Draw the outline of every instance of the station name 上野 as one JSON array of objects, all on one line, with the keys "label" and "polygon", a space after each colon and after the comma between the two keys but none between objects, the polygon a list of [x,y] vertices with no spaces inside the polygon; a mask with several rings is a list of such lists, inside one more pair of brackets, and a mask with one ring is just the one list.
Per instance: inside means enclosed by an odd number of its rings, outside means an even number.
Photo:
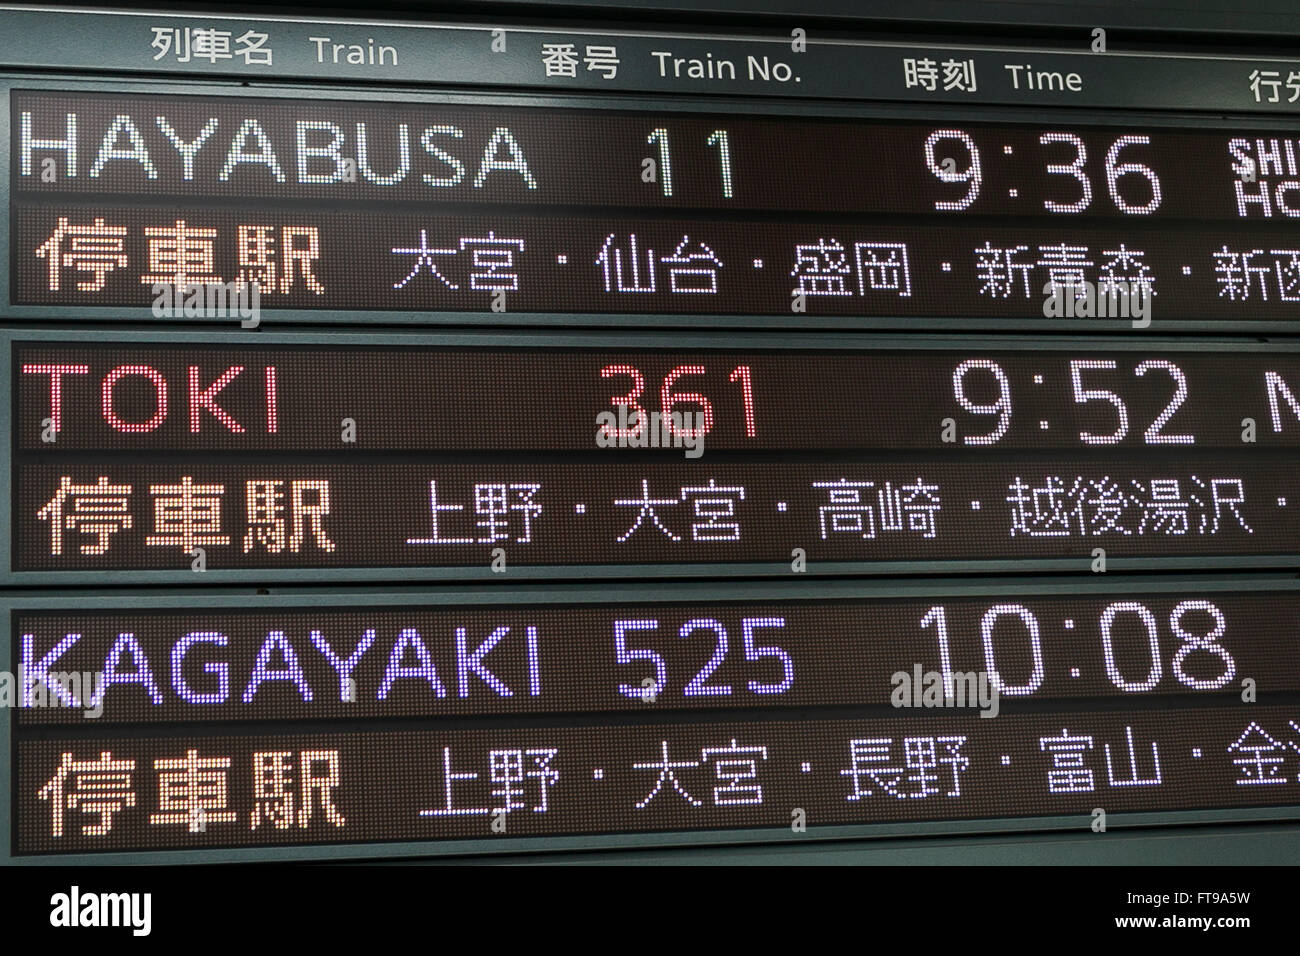
[{"label": "station name \u4e0a\u91ce", "polygon": [[496,126],[471,142],[465,129],[448,123],[413,124],[300,118],[275,122],[253,116],[205,116],[188,103],[171,115],[118,112],[113,115],[72,111],[39,115],[27,109],[20,113],[17,148],[19,179],[56,183],[77,178],[146,181],[162,186],[184,183],[270,183],[315,186],[362,181],[379,186],[395,186],[411,179],[432,188],[510,184],[531,191],[539,186],[519,139],[507,126]]}]

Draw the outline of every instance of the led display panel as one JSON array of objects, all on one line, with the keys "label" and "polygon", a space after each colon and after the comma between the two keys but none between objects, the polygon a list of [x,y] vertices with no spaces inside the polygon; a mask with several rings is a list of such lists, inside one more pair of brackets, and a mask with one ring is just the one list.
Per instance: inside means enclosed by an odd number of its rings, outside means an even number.
[{"label": "led display panel", "polygon": [[1297,731],[1295,708],[1258,707],[1247,714],[1239,707],[1168,711],[1160,713],[1072,712],[982,720],[977,717],[556,727],[486,731],[426,730],[387,734],[306,734],[283,731],[270,736],[187,736],[32,740],[17,747],[16,849],[22,854],[404,841],[733,829],[789,830],[798,810],[815,826],[1006,816],[1088,816],[1101,798],[1112,812],[1264,807],[1290,802]]},{"label": "led display panel", "polygon": [[1300,369],[1291,349],[1225,344],[1187,351],[1081,344],[1076,348],[931,348],[693,349],[679,336],[672,351],[440,347],[423,338],[390,347],[302,345],[125,345],[14,341],[13,570],[21,572],[148,570],[188,573],[196,559],[204,569],[410,568],[479,569],[494,561],[537,567],[766,564],[785,567],[801,554],[814,563],[1090,559],[1098,546],[1115,557],[1282,556],[1294,548],[1300,492],[1292,462],[1300,425]]},{"label": "led display panel", "polygon": [[1300,139],[1285,129],[1058,122],[1039,124],[578,109],[378,100],[88,93],[17,89],[11,93],[12,291],[17,305],[150,306],[157,317],[213,319],[240,309],[201,301],[184,290],[258,291],[258,309],[614,315],[618,314],[1041,319],[1225,320],[1237,325],[1294,319],[1300,306],[1300,255],[1288,224],[1300,213]]},{"label": "led display panel", "polygon": [[[891,706],[897,673],[941,674],[951,691],[952,673],[992,673],[1006,703],[1085,697],[1140,701],[1177,696],[1232,700],[1243,678],[1258,674],[1271,694],[1300,692],[1300,674],[1290,650],[1300,606],[1296,593],[1187,591],[1103,596],[772,601],[468,608],[400,607],[115,613],[33,613],[15,617],[15,672],[26,671],[29,686],[17,719],[21,726],[81,723],[86,710],[97,710],[98,724],[579,713],[643,713],[647,710]],[[64,690],[49,674],[97,674],[98,686]]]},{"label": "led display panel", "polygon": [[[870,585],[782,585],[760,596],[740,585],[684,586],[682,599],[636,585],[601,600],[578,586],[374,596],[154,597],[141,606],[123,599],[16,599],[7,607],[9,667],[21,677],[12,727],[14,852],[20,855],[370,843],[488,846],[499,837],[592,835],[618,842],[631,834],[745,831],[771,838],[801,818],[812,829],[898,822],[952,827],[962,821],[1084,817],[1100,804],[1116,814],[1191,811],[1285,816],[1298,772],[1300,675],[1290,650],[1300,606],[1294,581],[1127,580],[1015,585],[940,582],[898,590]],[[1247,682],[1259,696],[1242,704]]]}]

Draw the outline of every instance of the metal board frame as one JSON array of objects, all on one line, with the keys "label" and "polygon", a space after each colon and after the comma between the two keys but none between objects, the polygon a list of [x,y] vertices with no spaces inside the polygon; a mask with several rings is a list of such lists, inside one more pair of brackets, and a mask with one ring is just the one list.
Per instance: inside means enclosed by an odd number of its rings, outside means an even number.
[{"label": "metal board frame", "polygon": [[[1300,824],[1280,825],[1259,824],[1109,831],[1105,834],[1064,833],[973,835],[952,839],[940,837],[829,841],[799,845],[747,845],[559,853],[543,856],[505,855],[490,861],[502,865],[594,865],[676,866],[691,865],[812,866],[1153,866],[1239,866],[1243,864],[1292,867],[1300,856]],[[483,863],[482,857],[438,858],[444,866]],[[422,860],[386,860],[387,865],[421,864]]]},{"label": "metal board frame", "polygon": [[[406,860],[413,857],[482,860],[484,853],[501,862],[1006,863],[1220,862],[1235,858],[1288,864],[1300,856],[1300,807],[1111,815],[1112,835],[1086,834],[1086,821],[1065,817],[837,827],[803,834],[745,831],[331,846],[12,857],[12,826],[0,827],[0,861],[19,864],[184,863],[267,860]],[[166,608],[386,604],[596,603],[626,600],[753,599],[755,582],[673,582],[671,599],[656,585],[558,586],[515,584],[515,579],[607,576],[585,568],[516,569],[510,583],[475,590],[404,586],[392,582],[420,569],[345,571],[347,590],[217,589],[111,590],[101,573],[55,574],[49,590],[0,592],[0,653],[12,660],[11,613],[18,609]],[[610,327],[805,330],[877,329],[1070,334],[1093,331],[1129,332],[1123,323],[1103,320],[963,319],[630,315],[419,313],[265,310],[268,326],[479,326],[483,331],[424,337],[423,343],[540,348],[681,348],[678,336],[612,331]],[[1300,117],[1270,115],[1152,114],[1075,109],[853,105],[696,96],[658,97],[396,91],[350,86],[113,78],[114,87],[133,92],[450,102],[784,115],[1029,122],[1114,122],[1117,117],[1151,126],[1233,126],[1274,130],[1300,129]],[[764,14],[883,21],[972,23],[1158,27],[1169,36],[1195,29],[1273,39],[1300,33],[1300,20],[1283,0],[1269,0],[1268,9],[1246,17],[1228,7],[1178,9],[1178,24],[1168,24],[1168,11],[1107,2],[1080,7],[1062,2],[995,1],[972,17],[968,6],[946,0],[880,0],[868,6],[835,0],[813,5],[763,0]],[[1119,578],[1104,579],[954,579],[913,582],[761,581],[761,599],[922,595],[1066,594],[1088,589],[1119,593],[1189,589],[1275,590],[1300,588],[1297,575]],[[158,324],[143,308],[13,307],[9,299],[10,236],[0,229],[0,319],[31,326],[1,332],[0,389],[11,395],[12,341],[83,341],[112,329],[114,341],[243,344],[250,333]],[[981,342],[924,336],[804,338],[774,334],[750,336],[700,335],[698,348],[964,347],[973,350],[1007,348],[1212,349],[1226,342],[1174,340],[1164,333],[1226,332],[1222,321],[1159,320],[1146,333],[1108,341],[1062,338]],[[106,81],[0,73],[0,203],[9,200],[9,89],[104,90]],[[1078,562],[982,562],[978,567],[841,565],[825,573],[1084,570]],[[1300,555],[1258,559],[1114,559],[1115,568],[1300,567]],[[733,16],[753,8],[736,0],[697,4],[608,0],[630,17],[685,12]],[[1300,322],[1243,323],[1225,344],[1251,351],[1295,351],[1296,341],[1268,341],[1259,335],[1300,332]],[[254,341],[281,344],[413,344],[414,337],[388,333],[279,336],[263,330]],[[306,585],[335,577],[316,571],[222,573],[217,584],[251,581]],[[10,572],[8,502],[0,510],[0,585],[48,583]],[[589,16],[593,6],[585,0],[542,0],[541,15]],[[609,577],[699,576],[698,565],[618,570]],[[123,583],[193,582],[192,578],[163,573],[115,572]],[[502,325],[598,329],[532,336],[497,332]],[[11,762],[0,759],[0,817],[11,812]],[[10,419],[0,420],[0,474],[10,474]],[[720,574],[787,574],[788,570],[736,565]],[[10,711],[0,708],[0,738],[11,741]],[[53,589],[72,582],[102,588],[68,593]],[[491,4],[462,3],[476,13],[495,13]],[[369,591],[358,580],[385,583]]]},{"label": "metal board frame", "polygon": [[[1093,0],[1083,4],[1062,0],[983,0],[976,4],[961,0],[738,0],[604,0],[598,5],[602,11],[615,11],[620,16],[648,18],[681,17],[765,16],[797,20],[812,18],[842,21],[848,28],[879,22],[936,29],[993,27],[1090,29],[1095,26],[1155,30],[1175,36],[1196,31],[1246,36],[1259,35],[1300,34],[1300,17],[1289,0],[1252,0],[1248,13],[1228,0],[1162,3],[1155,0]],[[548,16],[590,16],[595,5],[592,0],[530,0],[533,8],[545,8]],[[461,8],[477,16],[491,15],[511,5],[498,0],[458,0],[446,10]],[[420,0],[388,0],[392,8],[399,11],[424,9]]]}]

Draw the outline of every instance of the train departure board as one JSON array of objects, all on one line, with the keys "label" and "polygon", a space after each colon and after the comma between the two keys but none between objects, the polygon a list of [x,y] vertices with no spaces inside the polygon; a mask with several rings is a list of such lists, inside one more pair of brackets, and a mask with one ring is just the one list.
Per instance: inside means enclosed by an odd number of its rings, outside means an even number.
[{"label": "train departure board", "polygon": [[770,9],[744,23],[722,5],[707,18],[572,6],[562,23],[549,3],[489,24],[465,9],[444,23],[409,5],[393,20],[283,13],[0,8],[0,815],[0,863],[172,863],[462,857],[609,850],[775,846],[902,847],[901,840],[1003,833],[1045,848],[1047,832],[1159,831],[1180,848],[1195,824],[1258,825],[1300,844],[1300,71],[1283,32],[1244,37],[1229,51],[1190,21],[1175,43],[1159,31],[905,24],[838,9],[802,23]]}]

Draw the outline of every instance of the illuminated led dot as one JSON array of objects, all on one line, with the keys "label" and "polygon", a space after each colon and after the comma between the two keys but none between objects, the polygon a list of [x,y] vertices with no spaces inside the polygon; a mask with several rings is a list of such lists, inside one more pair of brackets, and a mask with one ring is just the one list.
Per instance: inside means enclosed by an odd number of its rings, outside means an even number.
[{"label": "illuminated led dot", "polygon": [[1049,425],[1047,420],[1040,420],[1039,424],[1040,430],[1048,430]]},{"label": "illuminated led dot", "polygon": [[1005,155],[1012,155],[1013,151],[1011,145],[1004,145],[1003,149]]},{"label": "illuminated led dot", "polygon": [[1197,747],[1192,749],[1192,756],[1198,759],[1202,757],[1202,752],[1201,748]]},{"label": "illuminated led dot", "polygon": [[1277,502],[1279,507],[1287,507],[1287,499],[1284,497],[1278,497]]},{"label": "illuminated led dot", "polygon": [[567,264],[567,255],[563,254],[558,254],[556,258],[557,264],[562,265]]},{"label": "illuminated led dot", "polygon": [[1010,188],[1008,192],[1010,198],[1018,198],[1018,189],[1014,188]]},{"label": "illuminated led dot", "polygon": [[586,508],[585,503],[578,503],[574,506],[576,514],[585,514]]},{"label": "illuminated led dot", "polygon": [[753,261],[753,267],[756,269],[761,269],[763,266],[763,260],[760,258],[755,258]]},{"label": "illuminated led dot", "polygon": [[1040,374],[1036,374],[1033,378],[1034,384],[1040,385],[1044,383],[1044,377]]},{"label": "illuminated led dot", "polygon": [[945,272],[951,272],[951,262],[941,262],[941,270]]},{"label": "illuminated led dot", "polygon": [[1184,265],[1182,268],[1182,274],[1185,276],[1190,276],[1192,271],[1190,266]]},{"label": "illuminated led dot", "polygon": [[1075,625],[1074,619],[1065,619],[1063,624],[1066,629],[1073,629]]},{"label": "illuminated led dot", "polygon": [[801,765],[801,771],[805,773],[811,772],[811,764],[805,761]]},{"label": "illuminated led dot", "polygon": [[1081,675],[1081,670],[1077,667],[1073,667],[1070,671],[1070,676],[1073,678],[1079,678]]},{"label": "illuminated led dot", "polygon": [[1009,766],[1011,761],[1009,755],[1001,755],[1001,764],[1004,766]]},{"label": "illuminated led dot", "polygon": [[981,506],[980,501],[976,500],[971,500],[971,506],[972,510],[976,511],[980,510]]},{"label": "illuminated led dot", "polygon": [[597,768],[593,770],[593,780],[602,780],[604,773],[603,769]]},{"label": "illuminated led dot", "polygon": [[777,503],[777,510],[780,512],[785,512],[788,506],[786,502],[782,501]]}]

